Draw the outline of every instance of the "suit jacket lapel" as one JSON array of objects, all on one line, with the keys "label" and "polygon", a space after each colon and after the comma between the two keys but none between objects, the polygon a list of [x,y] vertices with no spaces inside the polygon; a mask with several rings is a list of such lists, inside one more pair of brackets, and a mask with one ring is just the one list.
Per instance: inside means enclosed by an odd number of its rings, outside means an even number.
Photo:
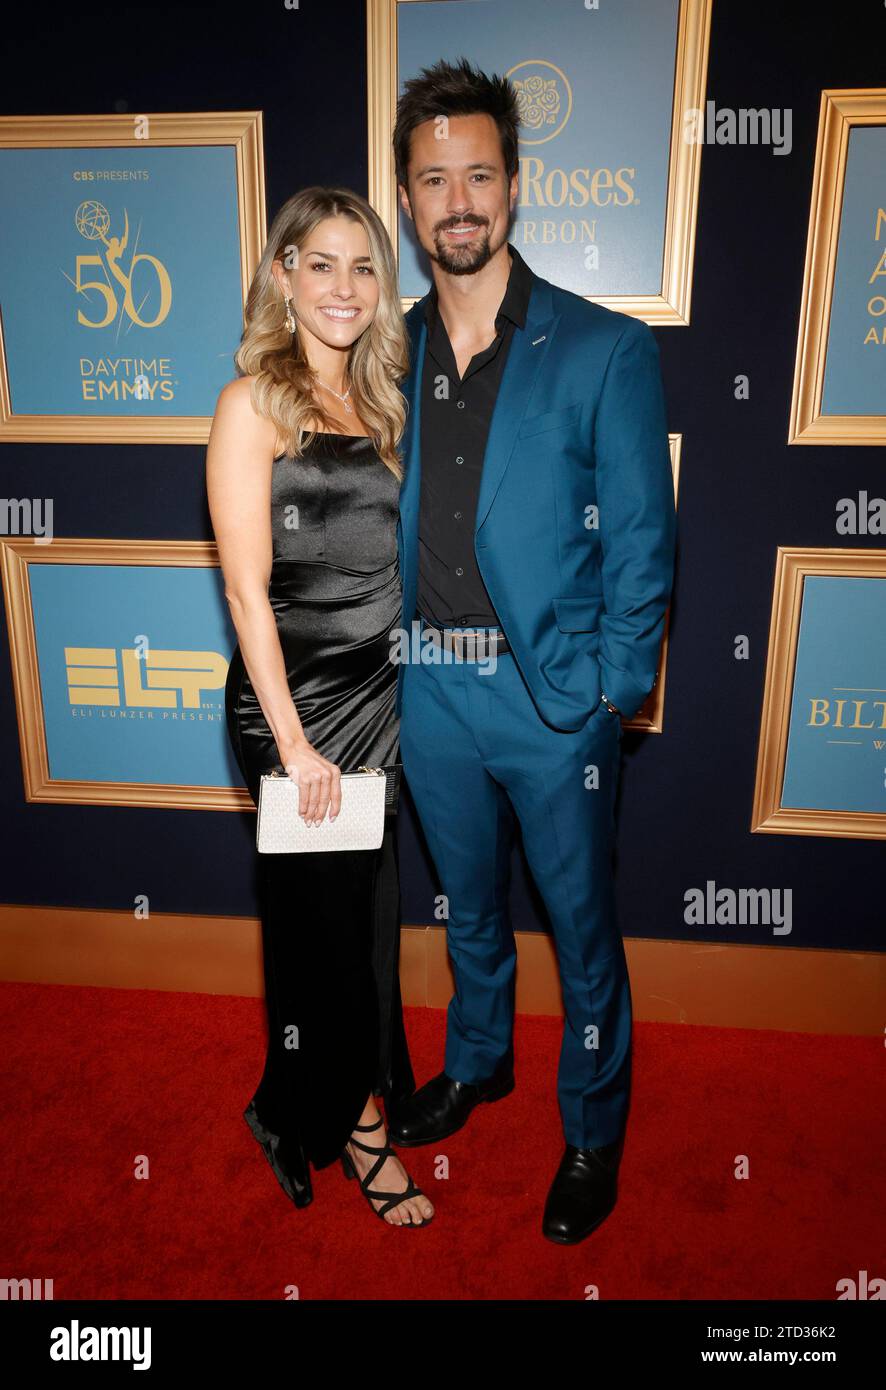
[{"label": "suit jacket lapel", "polygon": [[484,457],[476,517],[475,535],[482,525],[505,473],[540,369],[552,341],[559,316],[551,314],[552,300],[549,284],[534,275],[525,326],[514,330],[490,426]]},{"label": "suit jacket lapel", "polygon": [[[507,468],[534,385],[559,321],[559,315],[552,313],[551,284],[534,275],[525,327],[515,329],[491,422],[484,457],[476,518],[475,535],[483,523]],[[421,387],[427,338],[427,328],[424,315],[427,295],[415,307],[407,322],[411,341],[412,368],[402,388],[407,401],[407,424],[404,432],[403,453],[405,474],[399,497],[399,509],[404,542],[417,535],[420,489],[421,455]]]},{"label": "suit jacket lapel", "polygon": [[411,369],[402,388],[407,404],[407,416],[403,442],[403,456],[404,476],[399,495],[399,508],[404,541],[414,533],[417,537],[420,481],[420,422],[421,388],[427,333],[424,313],[427,296],[416,304],[407,322],[411,343]]}]

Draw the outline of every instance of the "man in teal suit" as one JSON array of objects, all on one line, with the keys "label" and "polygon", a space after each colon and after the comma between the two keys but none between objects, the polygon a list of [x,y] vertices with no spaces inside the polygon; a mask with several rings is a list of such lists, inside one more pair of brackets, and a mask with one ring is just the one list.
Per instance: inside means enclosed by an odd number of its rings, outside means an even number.
[{"label": "man in teal suit", "polygon": [[518,192],[516,95],[508,80],[479,73],[464,60],[437,64],[407,84],[398,106],[394,145],[401,202],[431,263],[434,286],[407,314],[412,350],[398,536],[405,632],[413,638],[399,667],[397,701],[404,769],[448,905],[447,940],[457,988],[448,1010],[445,1069],[404,1102],[390,1125],[392,1140],[402,1145],[433,1143],[460,1129],[477,1103],[499,1099],[512,1091],[515,944],[507,910],[510,852],[517,819],[528,861],[554,930],[566,1014],[557,1090],[566,1148],[545,1201],[542,1232],[560,1244],[583,1240],[613,1210],[628,1107],[631,1063],[631,997],[621,934],[616,919],[611,864],[623,718],[634,716],[654,684],[673,576],[676,528],[673,486],[657,345],[647,324],[597,305],[536,276],[508,240]]}]

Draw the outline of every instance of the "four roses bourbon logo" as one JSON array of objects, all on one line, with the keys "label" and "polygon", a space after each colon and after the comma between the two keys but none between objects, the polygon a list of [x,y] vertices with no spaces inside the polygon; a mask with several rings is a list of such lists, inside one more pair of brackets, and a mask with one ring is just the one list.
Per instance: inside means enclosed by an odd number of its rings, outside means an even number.
[{"label": "four roses bourbon logo", "polygon": [[516,90],[519,118],[522,129],[521,142],[525,145],[542,144],[560,134],[568,121],[572,110],[572,93],[570,84],[562,70],[545,60],[529,60],[516,65],[507,75]]}]

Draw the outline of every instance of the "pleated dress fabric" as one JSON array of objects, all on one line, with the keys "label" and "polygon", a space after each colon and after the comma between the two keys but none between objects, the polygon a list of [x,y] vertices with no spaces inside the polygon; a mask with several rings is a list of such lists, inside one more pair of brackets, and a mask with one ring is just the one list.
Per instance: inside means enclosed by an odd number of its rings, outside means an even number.
[{"label": "pleated dress fabric", "polygon": [[[403,1027],[398,971],[400,907],[396,820],[389,815],[379,850],[256,854],[259,879],[268,1039],[264,1072],[244,1116],[285,1192],[300,1207],[313,1200],[309,1164],[320,1169],[337,1159],[359,1119],[370,1092],[384,1098],[388,1112],[416,1088]],[[271,510],[273,553],[269,592],[292,694],[304,732],[313,747],[345,772],[399,761],[399,722],[394,712],[398,668],[389,659],[390,637],[401,621],[401,592],[396,540],[399,483],[367,437],[318,433],[307,443],[302,460],[281,454],[273,463]],[[225,692],[227,725],[235,757],[256,807],[261,774],[282,769],[276,745],[253,689],[238,644],[232,656]]]}]

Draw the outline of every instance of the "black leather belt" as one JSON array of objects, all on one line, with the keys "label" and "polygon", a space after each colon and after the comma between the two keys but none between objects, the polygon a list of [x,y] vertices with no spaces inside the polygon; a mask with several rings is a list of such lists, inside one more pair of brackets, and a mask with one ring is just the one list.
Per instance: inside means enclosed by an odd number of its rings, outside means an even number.
[{"label": "black leather belt", "polygon": [[429,632],[433,643],[451,652],[461,660],[485,660],[491,655],[497,655],[512,651],[502,628],[439,628],[422,617],[422,630]]}]

